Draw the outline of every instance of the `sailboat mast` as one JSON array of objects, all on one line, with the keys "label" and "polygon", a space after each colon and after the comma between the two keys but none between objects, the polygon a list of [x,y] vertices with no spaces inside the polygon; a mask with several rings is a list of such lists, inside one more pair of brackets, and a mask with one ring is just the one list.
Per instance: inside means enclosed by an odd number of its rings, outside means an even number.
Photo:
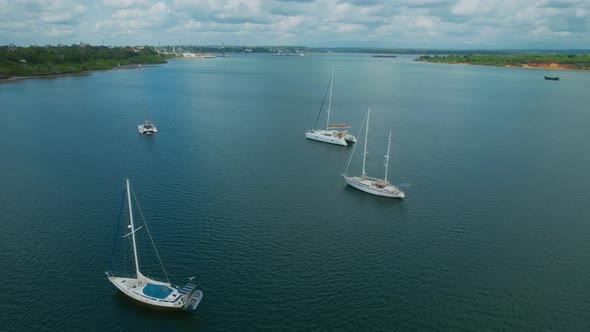
[{"label": "sailboat mast", "polygon": [[367,117],[367,121],[365,134],[364,149],[363,157],[362,174],[362,180],[364,180],[366,176],[365,169],[365,165],[367,150],[367,145],[368,133],[369,125],[370,107],[368,110]]},{"label": "sailboat mast", "polygon": [[132,239],[134,255],[134,258],[136,270],[136,274],[139,279],[140,274],[141,275],[139,270],[138,259],[136,244],[135,234],[135,230],[133,221],[133,217],[131,201],[130,192],[130,184],[129,179],[126,179],[127,192],[128,204],[129,210],[130,224]]},{"label": "sailboat mast", "polygon": [[387,154],[385,157],[385,175],[384,179],[386,183],[387,182],[388,166],[390,155],[389,157],[390,152],[391,134],[391,130],[389,134],[389,138],[388,145]]},{"label": "sailboat mast", "polygon": [[330,116],[331,104],[332,94],[334,75],[334,65],[332,68],[332,72],[330,85],[329,102],[327,112],[327,127],[326,125],[327,130],[329,130]]}]

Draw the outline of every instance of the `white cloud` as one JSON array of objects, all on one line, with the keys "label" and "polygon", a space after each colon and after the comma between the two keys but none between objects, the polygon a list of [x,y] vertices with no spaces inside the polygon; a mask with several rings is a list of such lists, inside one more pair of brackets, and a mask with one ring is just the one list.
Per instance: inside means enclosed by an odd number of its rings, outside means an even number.
[{"label": "white cloud", "polygon": [[95,24],[95,31],[108,33],[111,35],[120,33],[125,34],[148,33],[152,30],[157,30],[168,27],[176,22],[173,21],[174,11],[167,6],[163,1],[153,3],[145,2],[139,3],[138,1],[133,8],[115,9],[107,20],[99,21]]},{"label": "white cloud", "polygon": [[59,11],[52,11],[43,13],[40,18],[42,22],[51,23],[68,23],[77,20],[81,15],[87,11],[87,7],[81,5],[77,5],[67,10]]},{"label": "white cloud", "polygon": [[459,15],[471,15],[476,13],[482,11],[481,5],[479,1],[475,0],[460,0],[458,4],[452,8],[452,9],[451,13]]},{"label": "white cloud", "polygon": [[571,32],[567,31],[553,31],[549,29],[546,27],[540,26],[542,27],[537,27],[535,30],[531,31],[529,35],[535,38],[556,37],[566,37],[571,35]]},{"label": "white cloud", "polygon": [[443,47],[447,48],[476,47],[546,47],[557,42],[570,48],[583,48],[590,44],[590,3],[586,0],[395,0],[314,0],[298,1],[264,0],[100,0],[96,2],[68,0],[0,0],[0,28],[4,32],[0,36],[0,45],[12,42],[25,44],[35,39],[39,44],[52,43],[74,43],[84,41],[96,44],[103,39],[111,44],[130,44],[151,42],[155,40],[177,41],[181,39],[191,43],[269,43],[317,46],[346,46],[363,45],[405,47]]},{"label": "white cloud", "polygon": [[114,9],[128,8],[136,4],[138,4],[142,2],[138,0],[103,0],[102,3],[106,8],[116,8]]},{"label": "white cloud", "polygon": [[421,16],[417,16],[414,20],[414,26],[419,28],[432,29],[436,28],[436,24],[435,21],[436,20],[431,17]]}]

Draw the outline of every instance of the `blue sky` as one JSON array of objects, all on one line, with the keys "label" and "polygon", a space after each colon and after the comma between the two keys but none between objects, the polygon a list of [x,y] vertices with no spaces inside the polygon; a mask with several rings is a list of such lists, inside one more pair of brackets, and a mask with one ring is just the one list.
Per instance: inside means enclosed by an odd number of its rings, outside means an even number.
[{"label": "blue sky", "polygon": [[553,49],[590,48],[590,0],[392,0],[173,0],[0,0],[0,46],[12,43],[19,45],[71,44],[85,42],[94,45],[184,44],[201,45],[297,45],[313,47],[363,46],[374,47],[455,48],[459,49],[482,48],[548,48]]}]

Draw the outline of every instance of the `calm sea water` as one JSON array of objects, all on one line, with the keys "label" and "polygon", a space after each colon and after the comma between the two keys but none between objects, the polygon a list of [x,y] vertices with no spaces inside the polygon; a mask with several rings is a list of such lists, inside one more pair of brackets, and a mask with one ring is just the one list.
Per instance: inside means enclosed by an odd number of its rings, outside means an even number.
[{"label": "calm sea water", "polygon": [[[91,76],[27,80],[0,85],[0,172],[0,261],[3,279],[0,285],[0,330],[356,330],[455,329],[464,330],[590,330],[590,134],[590,72],[556,72],[485,67],[416,63],[409,57],[379,60],[366,55],[317,55],[306,57],[274,57],[267,55],[237,55],[230,58],[171,62],[161,67],[95,73]],[[181,285],[194,275],[205,295],[196,313],[156,313],[137,306],[116,291],[106,278],[124,181],[129,176],[172,282]],[[367,173],[381,177],[389,130],[393,131],[389,178],[394,183],[411,182],[405,201],[375,197],[346,186],[341,176],[352,149],[305,140],[304,131],[312,128],[334,65],[333,121],[351,123],[357,135],[368,107],[372,107]],[[142,121],[144,104],[160,132],[153,137],[140,136],[135,127]],[[140,255],[149,275],[159,276],[147,246],[140,245]],[[360,142],[348,172],[360,174]],[[559,82],[543,81],[544,74],[561,76]]]}]

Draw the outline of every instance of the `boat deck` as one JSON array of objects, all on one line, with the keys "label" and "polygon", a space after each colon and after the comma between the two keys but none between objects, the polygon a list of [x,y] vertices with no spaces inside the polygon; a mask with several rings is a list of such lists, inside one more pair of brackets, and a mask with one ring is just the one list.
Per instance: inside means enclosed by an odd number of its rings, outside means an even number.
[{"label": "boat deck", "polygon": [[173,289],[169,287],[160,285],[151,284],[147,283],[143,289],[143,294],[150,297],[160,299],[164,299],[168,297],[173,291]]},{"label": "boat deck", "polygon": [[350,185],[360,190],[376,195],[389,197],[400,198],[404,198],[405,194],[398,188],[390,184],[382,187],[377,186],[375,182],[382,182],[384,181],[376,178],[367,177],[363,180],[359,177],[352,177],[344,176],[345,181]]}]

